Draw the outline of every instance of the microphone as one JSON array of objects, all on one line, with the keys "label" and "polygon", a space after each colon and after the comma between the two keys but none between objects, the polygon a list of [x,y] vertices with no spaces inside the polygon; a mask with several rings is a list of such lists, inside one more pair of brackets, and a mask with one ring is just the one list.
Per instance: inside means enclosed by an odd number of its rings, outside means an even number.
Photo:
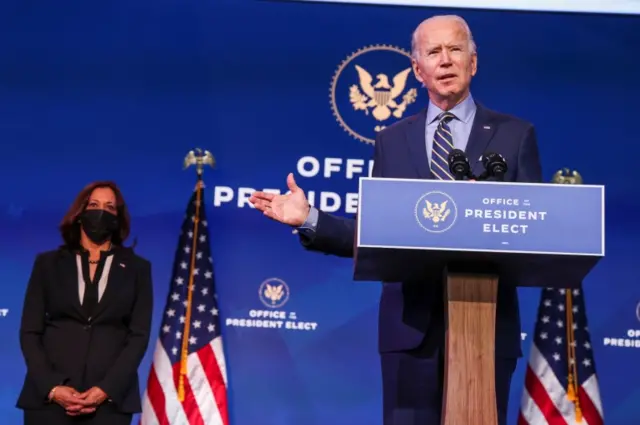
[{"label": "microphone", "polygon": [[482,163],[486,171],[480,176],[481,179],[491,181],[504,181],[504,177],[508,169],[506,161],[502,155],[495,153],[491,152],[483,155],[482,159]]},{"label": "microphone", "polygon": [[455,180],[464,180],[465,177],[472,178],[471,169],[469,161],[466,155],[462,150],[458,149],[454,149],[448,156],[448,162],[449,170],[454,176]]}]

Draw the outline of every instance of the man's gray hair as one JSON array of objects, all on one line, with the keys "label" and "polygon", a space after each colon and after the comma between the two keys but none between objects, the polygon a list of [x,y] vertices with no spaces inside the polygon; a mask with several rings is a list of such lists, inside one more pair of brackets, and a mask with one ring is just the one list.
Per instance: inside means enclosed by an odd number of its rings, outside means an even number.
[{"label": "man's gray hair", "polygon": [[470,28],[465,20],[461,17],[457,15],[438,15],[427,19],[422,22],[414,31],[412,35],[411,44],[411,54],[414,59],[417,59],[420,53],[418,50],[418,32],[422,25],[430,21],[437,19],[449,19],[454,21],[458,23],[463,29],[466,32],[469,44],[468,48],[471,54],[475,54],[477,50],[476,44],[473,38]]}]

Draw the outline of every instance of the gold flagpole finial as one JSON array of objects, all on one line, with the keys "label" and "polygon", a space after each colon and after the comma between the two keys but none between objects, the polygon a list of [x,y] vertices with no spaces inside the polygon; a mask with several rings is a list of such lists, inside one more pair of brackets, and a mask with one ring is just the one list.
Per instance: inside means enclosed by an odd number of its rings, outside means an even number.
[{"label": "gold flagpole finial", "polygon": [[187,155],[185,156],[183,164],[183,169],[187,170],[186,169],[195,164],[198,178],[201,178],[205,164],[213,168],[215,165],[215,159],[209,151],[205,150],[204,151],[197,147],[196,149],[189,151]]},{"label": "gold flagpole finial", "polygon": [[581,175],[579,174],[577,170],[571,170],[568,168],[564,168],[557,171],[554,175],[552,179],[552,183],[561,184],[583,184],[583,180]]}]

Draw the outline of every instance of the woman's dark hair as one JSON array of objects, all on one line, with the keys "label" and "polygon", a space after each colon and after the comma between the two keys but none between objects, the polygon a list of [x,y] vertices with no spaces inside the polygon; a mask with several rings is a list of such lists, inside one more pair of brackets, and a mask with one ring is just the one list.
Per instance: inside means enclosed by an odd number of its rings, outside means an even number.
[{"label": "woman's dark hair", "polygon": [[121,192],[117,185],[113,182],[109,181],[98,181],[89,184],[79,193],[63,218],[59,228],[64,244],[65,248],[74,250],[80,248],[81,229],[80,228],[79,217],[87,207],[90,198],[94,190],[100,188],[109,188],[114,192],[116,200],[116,207],[118,219],[118,228],[113,234],[111,241],[112,245],[121,247],[123,243],[129,235],[130,231],[130,216]]}]

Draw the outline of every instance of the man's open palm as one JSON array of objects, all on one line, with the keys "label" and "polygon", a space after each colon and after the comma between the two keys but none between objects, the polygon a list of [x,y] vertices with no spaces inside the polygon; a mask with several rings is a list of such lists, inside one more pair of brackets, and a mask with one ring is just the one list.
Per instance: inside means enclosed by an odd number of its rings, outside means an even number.
[{"label": "man's open palm", "polygon": [[290,193],[282,195],[275,194],[258,191],[253,193],[249,200],[255,207],[265,215],[270,218],[285,224],[296,227],[301,226],[305,221],[308,215],[310,207],[303,190],[297,185],[291,172],[287,177],[287,183]]}]

